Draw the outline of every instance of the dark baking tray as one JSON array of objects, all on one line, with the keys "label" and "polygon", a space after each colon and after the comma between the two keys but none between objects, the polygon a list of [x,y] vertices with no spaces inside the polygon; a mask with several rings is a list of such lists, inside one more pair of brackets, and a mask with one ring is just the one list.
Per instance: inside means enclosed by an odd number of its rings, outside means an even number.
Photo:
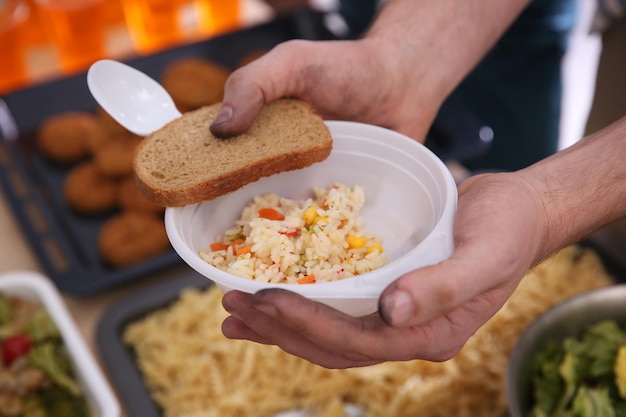
[{"label": "dark baking tray", "polygon": [[[53,115],[74,110],[96,111],[97,104],[88,90],[85,73],[56,80],[12,93],[0,98],[0,184],[15,215],[42,267],[61,291],[75,295],[90,295],[179,264],[181,260],[173,249],[162,255],[124,269],[112,269],[101,261],[96,246],[96,239],[99,228],[110,216],[90,217],[77,215],[67,207],[61,193],[62,185],[68,169],[50,164],[38,153],[34,143],[35,131],[43,120]],[[288,39],[332,40],[337,38],[325,25],[327,14],[307,9],[301,9],[289,15],[279,17],[268,23],[207,40],[167,50],[153,55],[124,60],[131,65],[158,80],[166,65],[176,59],[188,56],[207,57],[233,70],[249,53],[268,49]],[[426,144],[443,159],[462,159],[476,156],[486,150],[489,142],[482,139],[485,127],[460,103],[451,98],[444,103],[427,137]]]},{"label": "dark baking tray", "polygon": [[[177,301],[182,290],[189,288],[205,289],[214,283],[188,268],[183,268],[176,279],[150,288],[137,294],[132,294],[121,299],[107,309],[101,318],[96,328],[95,336],[96,344],[108,374],[121,400],[128,412],[130,417],[162,417],[162,412],[152,399],[136,363],[135,355],[131,347],[123,343],[122,335],[126,326],[159,309],[165,308]],[[626,282],[626,269],[619,269],[605,264],[607,271],[618,284]],[[590,248],[598,252],[594,245],[587,242],[581,242],[581,246]]]},{"label": "dark baking tray", "polygon": [[181,291],[187,288],[197,288],[204,289],[213,284],[210,280],[189,269],[187,273],[181,273],[179,279],[154,286],[140,294],[130,295],[118,301],[107,310],[99,322],[95,334],[96,344],[99,350],[102,361],[117,393],[131,417],[162,417],[162,410],[154,403],[137,366],[134,354],[131,348],[124,344],[121,337],[124,329],[127,325],[142,318],[158,309],[165,308],[172,303],[178,300]]},{"label": "dark baking tray", "polygon": [[[77,215],[68,208],[62,197],[62,185],[68,169],[51,164],[38,153],[34,143],[35,131],[43,120],[52,115],[75,110],[95,111],[98,107],[87,87],[85,72],[76,76],[54,80],[0,97],[0,186],[43,269],[61,291],[76,295],[89,295],[182,263],[173,249],[162,255],[127,268],[113,269],[102,262],[98,253],[96,239],[99,228],[110,215],[95,217]],[[170,49],[150,56],[133,57],[124,61],[158,79],[166,65],[176,59],[188,56],[200,56],[209,58],[233,70],[247,54],[260,50],[267,50],[279,43],[291,39],[334,39],[332,33],[326,29],[323,13],[304,9],[289,15],[280,17],[270,22],[204,41]]]}]

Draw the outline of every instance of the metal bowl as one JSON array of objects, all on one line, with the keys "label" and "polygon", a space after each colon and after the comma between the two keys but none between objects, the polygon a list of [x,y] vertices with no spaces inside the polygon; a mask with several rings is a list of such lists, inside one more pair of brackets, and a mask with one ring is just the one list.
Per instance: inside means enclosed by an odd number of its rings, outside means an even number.
[{"label": "metal bowl", "polygon": [[546,344],[550,339],[559,342],[568,337],[580,337],[585,329],[601,320],[612,319],[621,325],[626,325],[626,284],[620,284],[592,291],[576,296],[557,305],[544,313],[527,328],[518,341],[511,355],[507,369],[506,388],[510,417],[525,417],[529,415],[532,408],[532,390],[531,379],[533,358]]}]

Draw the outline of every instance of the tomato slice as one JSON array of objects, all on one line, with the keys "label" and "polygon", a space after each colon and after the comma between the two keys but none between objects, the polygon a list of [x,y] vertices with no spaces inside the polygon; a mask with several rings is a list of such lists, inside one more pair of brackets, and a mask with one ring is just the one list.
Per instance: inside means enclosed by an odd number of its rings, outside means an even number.
[{"label": "tomato slice", "polygon": [[24,355],[29,351],[33,344],[31,339],[27,335],[21,334],[16,334],[5,339],[2,343],[2,348],[1,350],[2,354],[3,362],[7,365],[11,364],[14,360]]}]

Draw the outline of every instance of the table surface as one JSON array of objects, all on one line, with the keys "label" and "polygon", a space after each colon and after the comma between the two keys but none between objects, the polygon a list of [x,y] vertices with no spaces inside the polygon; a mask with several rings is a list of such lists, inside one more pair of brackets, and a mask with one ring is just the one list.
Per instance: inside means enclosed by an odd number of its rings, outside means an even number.
[{"label": "table surface", "polygon": [[[78,297],[62,294],[64,300],[80,331],[95,357],[99,362],[104,373],[108,377],[107,370],[102,363],[94,336],[97,325],[103,313],[118,300],[122,298],[162,283],[178,278],[175,271],[158,274],[109,290],[101,292],[94,296]],[[35,271],[45,274],[29,245],[27,238],[21,229],[2,190],[0,188],[0,273],[12,272],[20,270]],[[58,75],[53,51],[46,47],[40,47],[28,54],[28,58],[32,81],[43,81]],[[125,28],[117,28],[111,32],[109,41],[112,45],[111,51],[113,56],[122,56],[132,52],[132,43]],[[245,8],[244,25],[249,25],[258,23],[271,17],[264,8],[255,8],[256,1],[248,1]],[[129,417],[124,408],[124,404],[120,401],[121,413],[120,417]],[[111,383],[114,392],[116,387]]]}]

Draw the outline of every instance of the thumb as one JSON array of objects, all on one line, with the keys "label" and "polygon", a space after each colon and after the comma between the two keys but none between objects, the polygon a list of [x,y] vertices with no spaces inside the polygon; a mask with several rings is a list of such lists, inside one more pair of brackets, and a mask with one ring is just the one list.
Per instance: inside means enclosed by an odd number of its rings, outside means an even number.
[{"label": "thumb", "polygon": [[407,327],[421,325],[452,312],[477,297],[502,283],[494,282],[489,278],[500,277],[502,274],[494,274],[496,267],[480,256],[476,250],[464,250],[457,248],[452,257],[438,264],[425,267],[409,272],[398,279],[385,289],[379,300],[379,311],[382,319],[388,324],[395,327]]},{"label": "thumb", "polygon": [[244,132],[250,127],[264,104],[268,103],[282,97],[297,97],[301,94],[298,89],[299,83],[289,81],[298,78],[296,74],[301,67],[293,63],[295,62],[303,65],[304,60],[294,58],[302,53],[300,43],[296,41],[289,41],[277,46],[266,54],[231,73],[225,85],[222,107],[210,127],[212,133],[218,137],[230,137]]},{"label": "thumb", "polygon": [[211,133],[217,137],[226,138],[234,136],[244,132],[249,128],[260,111],[265,102],[264,94],[260,86],[256,85],[247,79],[245,73],[238,73],[237,71],[244,71],[245,67],[232,73],[227,82],[225,88],[225,95],[220,109],[210,127]]}]

